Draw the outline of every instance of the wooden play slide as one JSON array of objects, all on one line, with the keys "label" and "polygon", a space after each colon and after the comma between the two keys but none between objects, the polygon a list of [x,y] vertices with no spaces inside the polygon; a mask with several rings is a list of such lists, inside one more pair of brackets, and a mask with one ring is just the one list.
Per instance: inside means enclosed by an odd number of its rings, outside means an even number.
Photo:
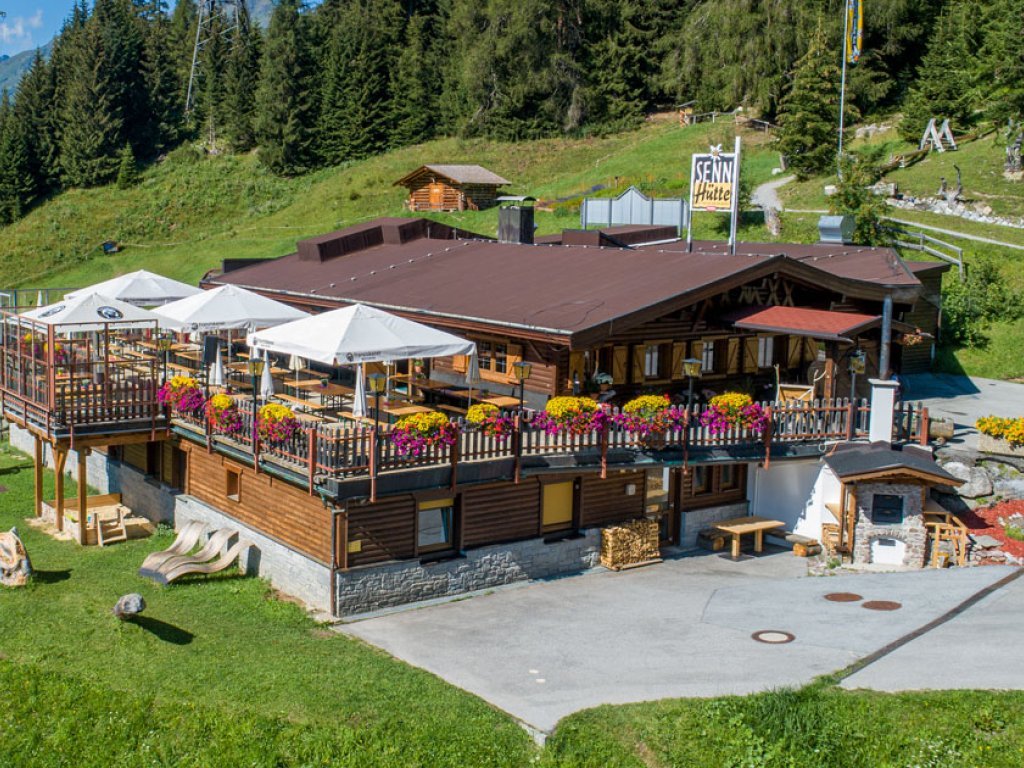
[{"label": "wooden play slide", "polygon": [[237,530],[225,528],[214,531],[202,547],[196,553],[188,554],[199,541],[206,530],[206,525],[193,520],[182,528],[173,544],[166,550],[151,554],[147,557],[138,574],[162,584],[170,584],[179,578],[188,574],[212,574],[226,569],[238,558],[242,551],[248,544],[240,538],[221,555],[221,552],[231,539],[239,537]]}]

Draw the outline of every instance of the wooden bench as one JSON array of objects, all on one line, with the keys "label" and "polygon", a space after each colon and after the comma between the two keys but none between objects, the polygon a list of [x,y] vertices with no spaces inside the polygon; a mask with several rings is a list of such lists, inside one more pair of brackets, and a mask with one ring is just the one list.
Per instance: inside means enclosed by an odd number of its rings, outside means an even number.
[{"label": "wooden bench", "polygon": [[439,410],[459,415],[465,415],[468,413],[468,409],[456,406],[450,405],[441,404],[433,406],[433,407]]},{"label": "wooden bench", "polygon": [[304,400],[285,394],[275,394],[274,398],[291,404],[300,410],[314,412],[318,412],[323,410],[327,407],[309,400]]}]

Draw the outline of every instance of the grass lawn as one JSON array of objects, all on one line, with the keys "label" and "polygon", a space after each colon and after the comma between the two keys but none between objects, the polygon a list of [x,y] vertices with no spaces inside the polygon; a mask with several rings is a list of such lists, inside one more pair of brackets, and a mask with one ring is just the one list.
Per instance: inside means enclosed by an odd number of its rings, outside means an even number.
[{"label": "grass lawn", "polygon": [[[171,533],[99,550],[56,541],[24,523],[32,498],[30,462],[3,444],[0,448],[0,529],[18,525],[38,575],[27,589],[0,591],[0,687],[5,694],[0,713],[0,766],[11,768],[168,766],[194,768],[229,766],[456,766],[463,768],[540,765],[549,768],[603,768],[663,766],[786,768],[920,766],[1020,766],[1024,757],[1024,693],[951,692],[897,695],[844,692],[823,682],[800,690],[707,700],[672,700],[590,710],[565,718],[542,751],[506,716],[474,697],[348,637],[324,630],[295,606],[275,599],[262,582],[231,574],[160,588],[134,575],[145,554],[170,542]],[[121,624],[109,612],[118,596],[139,590],[149,603],[142,622]],[[52,474],[46,474],[46,494],[53,494]]]}]

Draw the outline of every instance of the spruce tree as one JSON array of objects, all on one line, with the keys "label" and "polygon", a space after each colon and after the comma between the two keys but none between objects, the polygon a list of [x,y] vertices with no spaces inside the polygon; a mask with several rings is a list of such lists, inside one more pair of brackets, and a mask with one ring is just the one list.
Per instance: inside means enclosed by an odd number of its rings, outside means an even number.
[{"label": "spruce tree", "polygon": [[918,142],[930,119],[935,118],[938,125],[948,118],[955,132],[961,132],[969,125],[972,113],[971,94],[971,73],[973,69],[974,33],[974,21],[968,11],[968,3],[957,0],[944,10],[939,19],[927,51],[917,72],[917,78],[905,101],[903,118],[900,124],[900,133],[908,141]]},{"label": "spruce tree", "polygon": [[1024,0],[995,0],[985,6],[984,41],[981,47],[977,69],[978,102],[984,106],[987,115],[999,123],[1004,123],[1007,119],[1024,120],[1024,41]]},{"label": "spruce tree", "polygon": [[433,85],[437,71],[429,43],[432,18],[422,15],[414,15],[409,21],[406,28],[404,43],[392,76],[390,89],[394,97],[392,110],[390,144],[396,147],[423,142],[432,137],[436,129],[437,95]]},{"label": "spruce tree", "polygon": [[42,57],[41,52],[37,50],[31,66],[19,83],[14,104],[14,115],[23,127],[26,143],[26,151],[28,158],[28,171],[32,179],[33,195],[43,195],[56,184],[59,153],[55,128],[55,69]]},{"label": "spruce tree", "polygon": [[256,129],[261,161],[274,172],[285,175],[300,173],[308,169],[313,158],[311,128],[315,114],[311,98],[311,64],[306,21],[301,14],[299,0],[282,0],[274,9],[267,32],[259,87],[257,91],[257,116]]},{"label": "spruce tree", "polygon": [[831,167],[835,159],[838,136],[840,81],[841,74],[837,61],[835,46],[830,46],[824,26],[819,20],[806,52],[796,63],[790,88],[780,103],[778,150],[787,157],[788,166],[802,179],[818,174]]},{"label": "spruce tree", "polygon": [[130,143],[126,143],[120,153],[119,158],[118,172],[116,180],[116,186],[120,189],[127,189],[133,186],[138,182],[139,174],[135,157]]},{"label": "spruce tree", "polygon": [[224,90],[223,134],[232,151],[246,152],[256,145],[255,128],[256,93],[259,80],[260,52],[261,45],[259,29],[253,25],[245,0],[239,0],[237,22],[230,44],[225,73]]},{"label": "spruce tree", "polygon": [[151,0],[146,17],[146,28],[142,68],[149,110],[145,133],[145,154],[151,156],[165,152],[176,144],[180,134],[183,115],[182,89],[178,71],[170,43],[171,35],[171,24],[161,0]]},{"label": "spruce tree", "polygon": [[146,148],[151,116],[148,94],[141,64],[144,58],[143,26],[132,0],[95,0],[93,12],[88,24],[95,27],[97,36],[104,53],[104,70],[102,74],[111,108],[121,119],[120,130],[124,139],[130,141],[139,155]]},{"label": "spruce tree", "polygon": [[13,112],[8,93],[5,89],[0,97],[0,224],[8,224],[20,218],[28,204],[31,197],[33,184],[29,166],[24,126]]}]

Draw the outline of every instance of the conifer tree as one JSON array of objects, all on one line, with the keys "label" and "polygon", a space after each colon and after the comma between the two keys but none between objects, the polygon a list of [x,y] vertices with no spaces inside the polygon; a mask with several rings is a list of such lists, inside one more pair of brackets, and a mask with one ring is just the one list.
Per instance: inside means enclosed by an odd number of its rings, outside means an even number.
[{"label": "conifer tree", "polygon": [[917,72],[917,78],[909,93],[904,105],[904,114],[900,126],[901,135],[908,141],[919,141],[930,119],[935,118],[938,125],[947,118],[955,131],[962,131],[971,121],[971,74],[975,44],[973,37],[974,21],[968,12],[968,4],[962,0],[955,0],[953,4],[944,9],[938,21],[926,53]]},{"label": "conifer tree", "polygon": [[102,74],[111,110],[121,119],[119,128],[124,139],[130,141],[137,150],[145,150],[151,120],[148,93],[140,64],[144,58],[143,28],[132,0],[96,0],[88,24],[95,27],[98,40],[104,51],[104,70]]},{"label": "conifer tree", "polygon": [[282,174],[294,174],[309,169],[313,158],[311,129],[315,115],[311,97],[311,64],[306,21],[301,14],[299,0],[282,0],[274,9],[266,36],[260,83],[256,96],[257,110],[256,131],[261,161],[274,172]]},{"label": "conifer tree", "polygon": [[136,160],[130,143],[126,143],[121,151],[119,155],[119,163],[116,184],[119,189],[127,189],[135,185],[138,181],[139,175]]},{"label": "conifer tree", "polygon": [[33,195],[43,195],[54,186],[57,180],[58,148],[55,130],[55,84],[54,69],[42,56],[41,52],[37,50],[31,67],[19,83],[13,108],[14,118],[20,122],[26,141],[26,152],[28,159],[28,171],[32,179]]},{"label": "conifer tree", "polygon": [[171,36],[171,25],[162,0],[150,0],[146,21],[142,67],[149,113],[145,133],[145,154],[152,156],[166,151],[176,144],[180,134],[183,109],[181,85],[170,42]]},{"label": "conifer tree", "polygon": [[22,123],[16,118],[10,102],[8,93],[5,89],[0,97],[0,224],[8,224],[20,218],[31,197],[33,184],[29,169],[29,161],[23,127]]},{"label": "conifer tree", "polygon": [[780,102],[778,150],[786,156],[788,165],[800,179],[826,171],[834,162],[838,138],[840,73],[834,46],[829,46],[824,25],[819,21],[806,53],[795,65],[790,89]]},{"label": "conifer tree", "polygon": [[225,74],[224,91],[223,134],[232,151],[244,152],[254,148],[256,141],[255,130],[256,93],[259,80],[260,52],[260,32],[253,24],[245,0],[239,0],[236,27],[231,39]]},{"label": "conifer tree", "polygon": [[1024,0],[994,0],[985,7],[984,41],[980,52],[976,78],[979,103],[984,106],[986,113],[1000,124],[1011,118],[1017,121],[1024,121],[1024,41]]},{"label": "conifer tree", "polygon": [[431,17],[423,15],[414,15],[407,24],[404,43],[392,76],[390,90],[394,96],[392,114],[392,127],[389,144],[398,147],[423,142],[432,137],[437,127],[437,95],[432,85],[436,76],[437,69],[429,43],[431,31]]}]

